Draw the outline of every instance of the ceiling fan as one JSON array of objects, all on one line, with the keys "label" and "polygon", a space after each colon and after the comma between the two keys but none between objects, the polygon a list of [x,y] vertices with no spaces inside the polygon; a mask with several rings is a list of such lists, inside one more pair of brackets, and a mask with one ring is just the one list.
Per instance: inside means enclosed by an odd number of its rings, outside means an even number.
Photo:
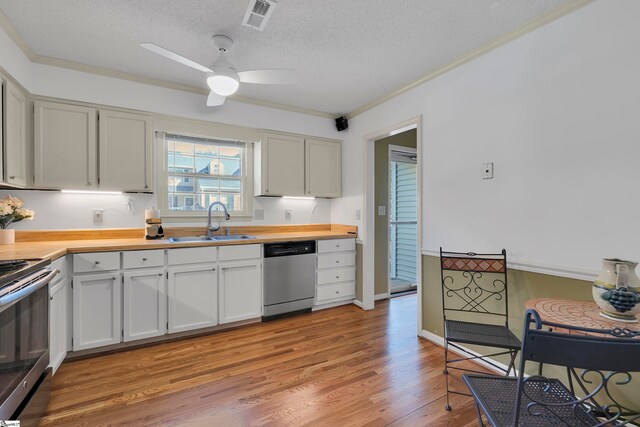
[{"label": "ceiling fan", "polygon": [[174,61],[206,73],[207,85],[211,90],[207,99],[207,106],[218,106],[223,104],[226,98],[236,92],[240,83],[265,84],[293,84],[298,81],[294,70],[284,69],[237,71],[231,63],[226,60],[225,53],[233,46],[233,39],[223,35],[213,35],[212,40],[220,54],[210,67],[206,67],[160,46],[150,43],[141,43],[140,46]]}]

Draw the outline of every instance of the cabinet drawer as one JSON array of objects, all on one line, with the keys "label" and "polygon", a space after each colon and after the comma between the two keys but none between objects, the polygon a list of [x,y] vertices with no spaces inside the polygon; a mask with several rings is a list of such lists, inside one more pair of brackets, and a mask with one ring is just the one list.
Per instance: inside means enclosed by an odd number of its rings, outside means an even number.
[{"label": "cabinet drawer", "polygon": [[131,251],[123,252],[123,268],[126,269],[153,267],[160,267],[164,265],[164,250],[143,250],[141,251]]},{"label": "cabinet drawer", "polygon": [[172,249],[168,250],[168,264],[171,265],[193,264],[200,263],[208,263],[215,262],[218,257],[217,247],[201,247],[199,248],[190,248]]},{"label": "cabinet drawer", "polygon": [[261,244],[252,244],[250,245],[237,245],[220,247],[219,250],[220,250],[219,257],[220,261],[251,259],[261,258]]},{"label": "cabinet drawer", "polygon": [[325,284],[343,282],[354,281],[356,277],[356,271],[354,267],[346,268],[331,269],[321,270],[317,272],[317,285],[321,285]]},{"label": "cabinet drawer", "polygon": [[104,252],[100,253],[91,253],[73,254],[73,271],[76,273],[99,272],[104,271],[118,270],[120,267],[120,252]]},{"label": "cabinet drawer", "polygon": [[349,299],[355,297],[355,282],[350,282],[348,283],[343,283],[331,285],[321,286],[316,288],[316,302],[323,302],[342,299]]},{"label": "cabinet drawer", "polygon": [[356,261],[355,252],[340,252],[336,253],[331,253],[318,255],[317,269],[321,269],[354,266]]},{"label": "cabinet drawer", "polygon": [[62,257],[57,259],[53,261],[52,260],[51,266],[52,270],[58,270],[59,274],[54,278],[52,282],[55,283],[67,277],[67,268],[66,257],[64,256]]},{"label": "cabinet drawer", "polygon": [[355,251],[356,245],[355,238],[349,238],[347,239],[319,240],[317,249],[318,253],[336,252],[349,251]]}]

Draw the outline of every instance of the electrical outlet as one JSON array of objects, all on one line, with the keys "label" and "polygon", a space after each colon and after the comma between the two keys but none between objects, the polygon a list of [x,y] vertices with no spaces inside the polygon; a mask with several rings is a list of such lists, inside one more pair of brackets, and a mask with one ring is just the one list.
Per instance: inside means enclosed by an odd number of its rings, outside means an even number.
[{"label": "electrical outlet", "polygon": [[254,219],[257,220],[264,220],[264,209],[256,209],[254,212]]},{"label": "electrical outlet", "polygon": [[483,163],[482,166],[482,179],[493,179],[493,163]]},{"label": "electrical outlet", "polygon": [[290,210],[285,210],[285,219],[287,220],[291,220],[292,218],[292,211]]},{"label": "electrical outlet", "polygon": [[378,206],[378,216],[385,216],[386,214],[386,206],[384,205],[380,205],[382,206]]},{"label": "electrical outlet", "polygon": [[356,211],[355,217],[356,221],[359,221],[361,218],[361,211],[362,210],[358,209]]},{"label": "electrical outlet", "polygon": [[96,223],[103,223],[104,217],[104,210],[100,209],[95,209],[93,212],[93,222]]}]

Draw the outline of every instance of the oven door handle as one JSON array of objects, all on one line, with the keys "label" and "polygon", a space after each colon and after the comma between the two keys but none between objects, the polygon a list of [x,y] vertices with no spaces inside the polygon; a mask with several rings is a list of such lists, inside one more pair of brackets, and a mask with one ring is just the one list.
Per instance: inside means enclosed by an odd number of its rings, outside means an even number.
[{"label": "oven door handle", "polygon": [[[46,285],[50,283],[53,278],[60,272],[56,269],[51,271],[46,275],[34,282],[29,284],[21,289],[17,291],[0,298],[0,308],[10,305],[22,299],[35,292]],[[31,276],[21,280],[27,282],[29,282]]]}]

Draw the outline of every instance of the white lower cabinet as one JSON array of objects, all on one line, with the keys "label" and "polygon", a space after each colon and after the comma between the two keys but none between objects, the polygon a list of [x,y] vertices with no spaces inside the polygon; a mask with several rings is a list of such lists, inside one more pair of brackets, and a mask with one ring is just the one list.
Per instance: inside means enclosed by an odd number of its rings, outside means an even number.
[{"label": "white lower cabinet", "polygon": [[64,278],[50,288],[50,301],[49,310],[50,332],[50,364],[54,374],[66,356],[67,352],[67,324],[68,294],[70,286],[69,280]]},{"label": "white lower cabinet", "polygon": [[123,318],[124,322],[124,342],[164,335],[167,331],[167,299],[165,275],[163,267],[154,269],[134,270],[125,271],[123,276],[124,306]]},{"label": "white lower cabinet", "polygon": [[73,280],[73,350],[76,351],[119,343],[121,339],[122,297],[121,290],[122,286],[119,273],[114,272],[79,276],[75,276]]},{"label": "white lower cabinet", "polygon": [[176,266],[168,268],[168,294],[169,298],[168,327],[169,333],[179,332],[218,325],[218,272],[215,264],[197,264],[186,266]]},{"label": "white lower cabinet", "polygon": [[262,264],[261,260],[250,260],[246,261],[232,261],[220,263],[220,323],[222,324],[259,317],[261,316],[262,308],[262,273],[261,268]]},{"label": "white lower cabinet", "polygon": [[316,275],[316,291],[315,306],[324,306],[333,305],[344,302],[349,302],[355,298],[356,262],[355,239],[349,239],[325,240],[318,242],[317,270]]}]

